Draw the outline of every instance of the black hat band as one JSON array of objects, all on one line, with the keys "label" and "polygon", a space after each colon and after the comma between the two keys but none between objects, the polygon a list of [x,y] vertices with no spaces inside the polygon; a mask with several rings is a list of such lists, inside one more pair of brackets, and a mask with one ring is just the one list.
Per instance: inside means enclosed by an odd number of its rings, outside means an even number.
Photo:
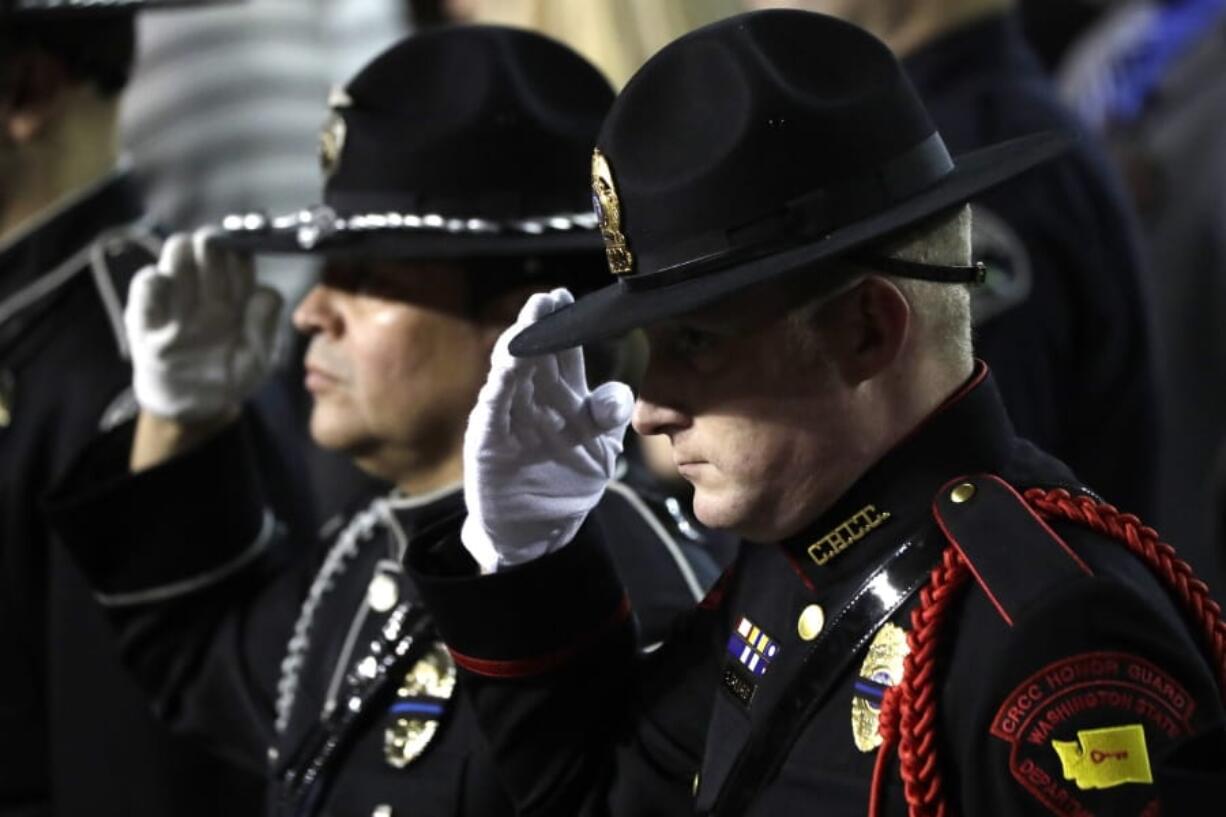
[{"label": "black hat band", "polygon": [[705,233],[692,239],[671,245],[666,252],[640,254],[640,265],[657,271],[624,276],[620,279],[627,288],[634,290],[665,286],[721,267],[778,252],[782,246],[824,235],[888,209],[934,185],[954,169],[954,163],[939,133],[934,132],[921,142],[868,172],[810,192],[785,204],[780,211],[738,227]]}]

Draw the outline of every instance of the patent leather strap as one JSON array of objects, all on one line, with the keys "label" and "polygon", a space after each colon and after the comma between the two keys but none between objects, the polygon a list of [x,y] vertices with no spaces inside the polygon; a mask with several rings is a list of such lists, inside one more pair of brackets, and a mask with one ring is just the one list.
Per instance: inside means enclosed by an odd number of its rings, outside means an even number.
[{"label": "patent leather strap", "polygon": [[829,621],[824,631],[813,643],[799,671],[771,713],[750,736],[735,766],[725,780],[711,814],[721,817],[744,814],[757,795],[775,776],[808,722],[843,679],[849,667],[876,633],[926,581],[932,569],[939,561],[945,540],[933,526],[926,525],[899,547],[861,583],[849,602]]}]

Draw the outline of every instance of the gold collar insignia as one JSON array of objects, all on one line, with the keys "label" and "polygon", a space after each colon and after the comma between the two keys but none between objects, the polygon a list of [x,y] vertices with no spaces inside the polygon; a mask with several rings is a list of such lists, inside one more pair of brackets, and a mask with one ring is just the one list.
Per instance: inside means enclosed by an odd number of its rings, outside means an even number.
[{"label": "gold collar insignia", "polygon": [[854,544],[860,541],[891,518],[891,514],[886,511],[878,511],[875,506],[869,504],[810,546],[807,551],[809,556],[818,566],[822,566]]}]

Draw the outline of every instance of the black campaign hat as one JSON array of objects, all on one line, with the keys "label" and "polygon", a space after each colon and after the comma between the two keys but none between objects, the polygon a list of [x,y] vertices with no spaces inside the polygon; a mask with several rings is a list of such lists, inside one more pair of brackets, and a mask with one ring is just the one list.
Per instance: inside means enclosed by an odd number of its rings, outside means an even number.
[{"label": "black campaign hat", "polygon": [[585,251],[598,255],[603,250],[587,182],[590,151],[613,96],[611,86],[593,66],[566,46],[537,33],[496,26],[457,26],[419,33],[386,50],[329,100],[333,114],[322,134],[321,157],[326,177],[322,204],[273,218],[259,213],[231,215],[224,220],[222,241],[234,247],[262,252],[313,252],[406,258],[509,257]]},{"label": "black campaign hat", "polygon": [[[747,288],[800,271],[821,277],[819,262],[846,255],[947,210],[1053,156],[1065,148],[1065,138],[1051,134],[1029,136],[952,158],[892,52],[870,34],[835,18],[804,11],[768,10],[735,16],[692,32],[665,47],[638,71],[615,102],[600,134],[592,165],[592,185],[611,270],[619,280],[528,327],[513,340],[510,350],[521,357],[575,346],[688,312]],[[938,268],[900,262],[890,272],[941,281],[976,281],[976,268]]]}]

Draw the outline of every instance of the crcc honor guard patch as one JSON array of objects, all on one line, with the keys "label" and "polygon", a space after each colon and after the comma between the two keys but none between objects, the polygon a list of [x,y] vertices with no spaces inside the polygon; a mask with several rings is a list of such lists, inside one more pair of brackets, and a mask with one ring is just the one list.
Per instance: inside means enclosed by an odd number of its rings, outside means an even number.
[{"label": "crcc honor guard patch", "polygon": [[1157,813],[1157,794],[1153,786],[1149,759],[1155,748],[1190,734],[1195,702],[1182,686],[1152,663],[1126,653],[1098,652],[1076,655],[1048,665],[1015,688],[1002,703],[991,725],[991,735],[1009,744],[1009,768],[1014,779],[1053,813],[1065,817],[1086,817],[1099,813],[1147,815]]}]

